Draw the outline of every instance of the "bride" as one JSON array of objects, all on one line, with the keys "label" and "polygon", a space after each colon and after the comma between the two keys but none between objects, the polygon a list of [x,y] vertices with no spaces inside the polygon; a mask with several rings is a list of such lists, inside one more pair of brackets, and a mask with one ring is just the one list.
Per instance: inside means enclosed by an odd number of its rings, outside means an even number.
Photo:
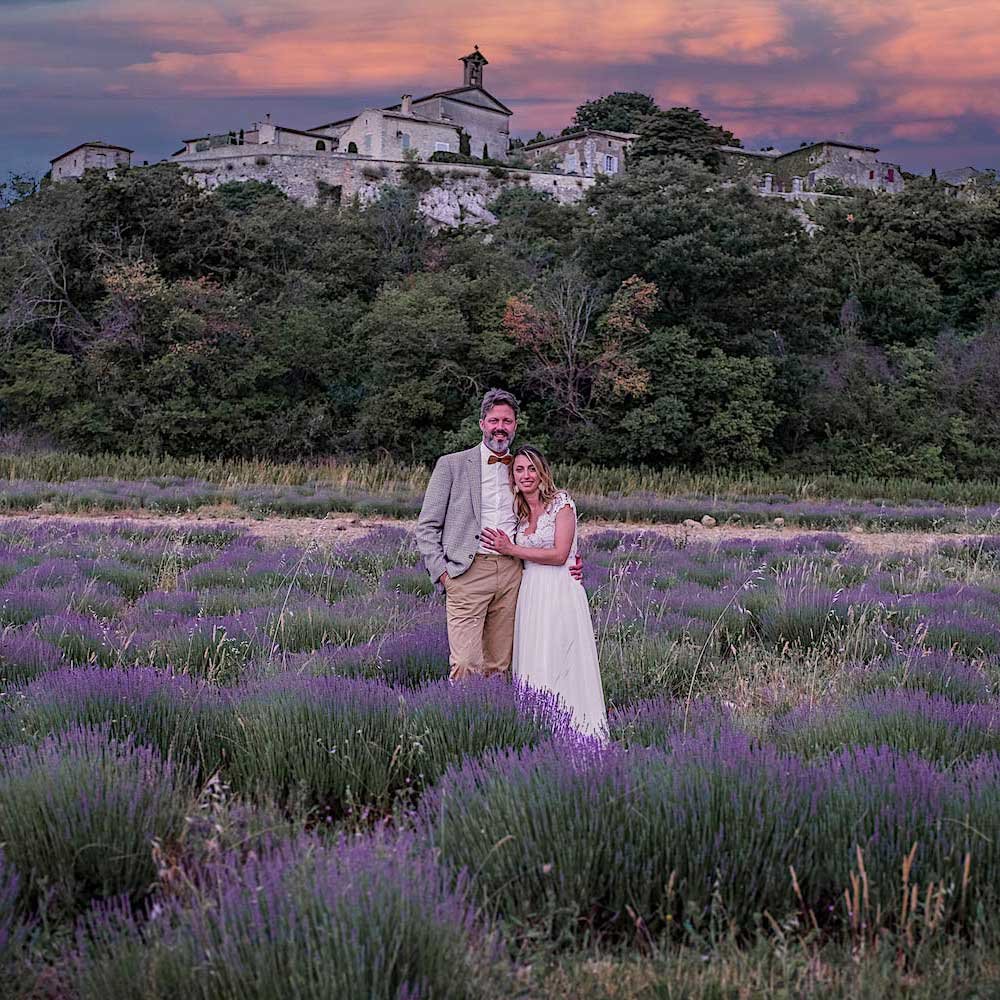
[{"label": "bride", "polygon": [[534,688],[547,690],[557,695],[572,714],[574,727],[586,734],[607,737],[607,719],[595,640],[586,594],[583,587],[565,571],[566,564],[577,556],[577,521],[575,505],[569,494],[555,487],[548,462],[538,450],[528,445],[515,450],[510,472],[518,522],[513,541],[502,531],[485,528],[482,534],[485,545],[500,554],[522,559],[525,566],[516,607],[513,661],[513,675]]}]

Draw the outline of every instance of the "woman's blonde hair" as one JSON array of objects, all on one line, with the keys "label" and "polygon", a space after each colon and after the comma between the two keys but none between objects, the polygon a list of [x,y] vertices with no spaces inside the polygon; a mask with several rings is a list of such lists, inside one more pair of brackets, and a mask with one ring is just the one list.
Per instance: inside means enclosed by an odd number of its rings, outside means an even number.
[{"label": "woman's blonde hair", "polygon": [[534,465],[539,481],[539,497],[543,505],[548,505],[555,496],[558,491],[555,485],[549,463],[538,449],[529,445],[523,445],[513,452],[514,461],[509,465],[509,472],[511,487],[514,497],[514,509],[519,521],[530,521],[530,510],[526,500],[517,487],[514,478],[514,465],[518,457],[525,457]]}]

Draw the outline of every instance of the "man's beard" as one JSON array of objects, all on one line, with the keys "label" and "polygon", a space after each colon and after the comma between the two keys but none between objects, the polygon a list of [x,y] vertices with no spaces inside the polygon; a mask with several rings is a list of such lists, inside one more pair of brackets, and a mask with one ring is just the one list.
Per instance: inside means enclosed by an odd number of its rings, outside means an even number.
[{"label": "man's beard", "polygon": [[484,443],[488,449],[498,454],[502,454],[508,451],[513,439],[513,434],[508,435],[505,433],[498,437],[498,431],[484,437]]}]

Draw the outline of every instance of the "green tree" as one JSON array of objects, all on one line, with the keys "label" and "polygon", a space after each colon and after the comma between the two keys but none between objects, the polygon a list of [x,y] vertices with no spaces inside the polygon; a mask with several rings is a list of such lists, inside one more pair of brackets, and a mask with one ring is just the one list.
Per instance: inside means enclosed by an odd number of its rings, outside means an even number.
[{"label": "green tree", "polygon": [[289,197],[274,184],[251,180],[247,181],[232,181],[219,185],[213,192],[213,196],[220,201],[227,212],[243,215],[262,210],[270,201],[287,202]]},{"label": "green tree", "polygon": [[624,132],[638,132],[641,124],[649,117],[660,113],[660,108],[651,96],[638,92],[615,92],[606,96],[583,103],[576,110],[572,125],[562,133],[565,134],[583,129],[597,129]]},{"label": "green tree", "polygon": [[996,194],[975,200],[958,199],[949,194],[947,186],[920,179],[908,182],[905,191],[889,198],[864,191],[850,200],[817,205],[814,215],[819,227],[811,248],[811,281],[824,297],[828,323],[835,326],[842,303],[854,292],[865,309],[862,335],[884,345],[899,340],[912,343],[924,336],[933,336],[945,325],[971,332],[979,327],[986,305],[1000,290],[1000,198]]},{"label": "green tree", "polygon": [[800,279],[809,237],[784,204],[761,198],[744,187],[721,185],[717,176],[703,166],[680,159],[642,164],[622,178],[597,184],[586,197],[593,220],[580,239],[586,269],[601,280],[604,290],[610,292],[633,274],[657,284],[660,302],[653,326],[683,326],[706,347],[717,346],[727,354],[759,354],[782,350],[800,350],[815,332],[817,312],[811,301],[811,291]]},{"label": "green tree", "polygon": [[472,339],[467,321],[454,301],[454,289],[435,275],[413,275],[403,286],[383,288],[367,314],[352,328],[351,337],[358,362],[364,364],[364,395],[359,407],[357,421],[359,442],[367,449],[385,448],[414,459],[430,459],[440,451],[443,434],[455,425],[468,407],[467,398],[474,393],[465,368]]},{"label": "green tree", "polygon": [[721,165],[721,155],[716,147],[721,145],[740,146],[740,142],[731,132],[719,126],[712,125],[698,110],[685,107],[675,107],[664,111],[656,111],[639,122],[636,129],[640,136],[635,142],[630,153],[631,160],[635,162],[651,159],[660,161],[673,157],[683,157],[716,169]]},{"label": "green tree", "polygon": [[627,460],[652,463],[675,462],[697,467],[702,465],[752,467],[769,464],[772,458],[769,446],[782,412],[774,399],[776,388],[773,365],[769,359],[732,357],[716,348],[706,350],[681,326],[654,331],[639,358],[651,374],[647,397],[624,414],[614,436]]}]

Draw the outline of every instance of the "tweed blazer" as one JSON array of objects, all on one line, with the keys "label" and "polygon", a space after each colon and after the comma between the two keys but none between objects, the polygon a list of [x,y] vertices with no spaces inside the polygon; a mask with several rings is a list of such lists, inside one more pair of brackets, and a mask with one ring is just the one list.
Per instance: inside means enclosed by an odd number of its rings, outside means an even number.
[{"label": "tweed blazer", "polygon": [[432,580],[436,582],[444,573],[457,578],[469,568],[479,547],[481,527],[481,497],[482,481],[480,444],[472,448],[443,456],[437,461],[429,482],[417,522],[416,535],[417,545]]}]

